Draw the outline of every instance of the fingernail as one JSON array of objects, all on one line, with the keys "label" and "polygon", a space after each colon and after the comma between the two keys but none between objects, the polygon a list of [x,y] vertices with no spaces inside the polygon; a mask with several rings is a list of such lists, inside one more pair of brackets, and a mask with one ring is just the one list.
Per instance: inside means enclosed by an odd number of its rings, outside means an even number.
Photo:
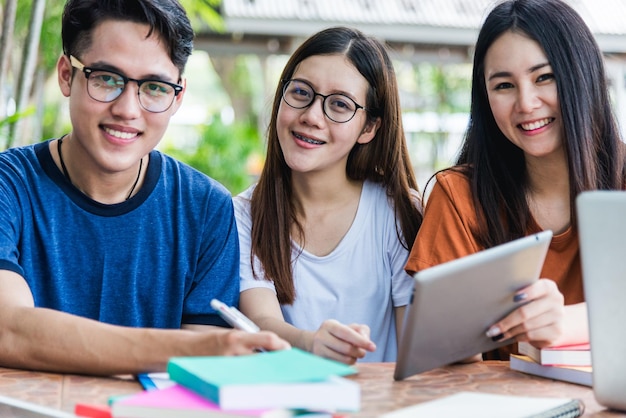
[{"label": "fingernail", "polygon": [[504,334],[500,333],[500,334],[493,337],[492,336],[492,341],[496,342],[504,338]]},{"label": "fingernail", "polygon": [[488,337],[492,337],[500,335],[502,335],[502,332],[499,327],[495,326],[492,326],[491,328],[487,330],[486,335]]},{"label": "fingernail", "polygon": [[527,299],[527,297],[528,297],[526,293],[519,293],[514,295],[513,301],[517,303]]}]

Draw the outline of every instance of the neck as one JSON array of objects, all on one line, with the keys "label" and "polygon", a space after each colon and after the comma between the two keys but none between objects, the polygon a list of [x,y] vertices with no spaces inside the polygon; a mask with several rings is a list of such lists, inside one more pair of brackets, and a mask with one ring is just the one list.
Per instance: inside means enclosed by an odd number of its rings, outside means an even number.
[{"label": "neck", "polygon": [[564,154],[547,159],[527,159],[526,163],[529,183],[531,193],[541,194],[546,193],[555,193],[555,191],[561,190],[569,194],[569,171]]},{"label": "neck", "polygon": [[[70,170],[72,167],[72,159],[68,158],[69,150],[67,137],[62,137],[57,142],[57,149],[60,167],[67,181],[84,194],[101,203],[109,204],[118,203],[125,200],[129,200],[135,192],[143,172],[143,157],[139,160],[137,174],[133,177],[132,184],[127,186],[128,192],[125,192],[124,200],[119,197],[121,188],[112,183],[109,187],[104,187],[106,193],[89,192],[89,190],[94,188],[87,187],[87,176],[75,176],[75,178],[80,178],[82,184],[78,184],[72,178]],[[65,149],[63,147],[65,143]],[[98,189],[102,189],[100,186]]]}]

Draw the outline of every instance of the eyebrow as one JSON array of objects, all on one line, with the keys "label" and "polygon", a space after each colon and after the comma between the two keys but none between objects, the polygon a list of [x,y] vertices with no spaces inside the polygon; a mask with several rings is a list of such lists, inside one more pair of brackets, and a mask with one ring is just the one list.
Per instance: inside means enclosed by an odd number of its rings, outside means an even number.
[{"label": "eyebrow", "polygon": [[[89,65],[85,65],[86,67],[98,69],[99,70],[112,71],[123,75],[129,77],[126,72],[117,67],[102,61],[97,61]],[[143,80],[158,80],[170,82],[175,82],[171,77],[165,74],[158,74],[155,73],[151,74],[147,74],[138,79]]]},{"label": "eyebrow", "polygon": [[[488,79],[488,81],[489,81],[495,78],[500,78],[511,77],[513,73],[506,71],[500,71],[502,72],[497,72],[491,75]],[[528,69],[528,73],[530,74],[545,67],[549,66],[551,65],[547,62],[543,63],[541,63],[533,66]]]},{"label": "eyebrow", "polygon": [[[340,90],[330,90],[332,91],[327,94],[324,95],[341,95],[346,97],[352,100],[356,103],[358,100],[353,94],[346,91]],[[296,81],[304,83],[310,86],[316,93],[321,94],[317,89],[317,87],[313,86],[313,83],[307,79],[294,77],[296,78],[291,78],[292,81]]]}]

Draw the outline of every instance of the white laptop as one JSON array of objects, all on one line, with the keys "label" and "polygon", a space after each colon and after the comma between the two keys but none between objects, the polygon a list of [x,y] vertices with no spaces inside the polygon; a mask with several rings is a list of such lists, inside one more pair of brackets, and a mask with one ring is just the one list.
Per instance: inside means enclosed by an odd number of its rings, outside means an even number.
[{"label": "white laptop", "polygon": [[553,233],[548,230],[516,240],[423,270],[415,274],[413,294],[406,311],[395,370],[394,379],[399,380],[418,373],[449,364],[510,343],[508,340],[495,342],[485,334],[488,328],[520,305],[512,300],[516,291],[536,281],[539,277]]},{"label": "white laptop", "polygon": [[626,410],[626,229],[626,191],[593,191],[581,193],[576,200],[584,291],[588,309],[592,363],[593,388],[597,401],[604,406],[617,409]]}]

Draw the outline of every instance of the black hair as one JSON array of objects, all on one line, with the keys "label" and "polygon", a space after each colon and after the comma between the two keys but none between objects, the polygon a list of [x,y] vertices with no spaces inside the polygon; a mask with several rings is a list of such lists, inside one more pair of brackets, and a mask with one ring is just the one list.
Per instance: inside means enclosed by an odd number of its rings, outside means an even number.
[{"label": "black hair", "polygon": [[188,58],[193,48],[193,31],[189,20],[184,9],[178,1],[174,0],[68,0],[65,6],[62,19],[62,41],[64,54],[78,56],[89,48],[92,41],[91,36],[95,27],[105,20],[118,20],[146,24],[150,27],[149,36],[156,32],[164,42],[170,58],[182,75]]},{"label": "black hair", "polygon": [[479,231],[475,231],[480,243],[488,247],[525,235],[531,218],[526,196],[528,184],[524,153],[509,141],[497,126],[488,100],[484,72],[485,57],[491,45],[506,32],[519,33],[537,42],[544,51],[555,75],[563,130],[563,144],[569,170],[571,221],[575,229],[575,198],[581,191],[597,189],[624,189],[624,148],[611,106],[602,53],[589,29],[579,14],[562,0],[508,0],[497,4],[487,17],[479,33],[474,55],[470,121],[457,162],[469,176],[479,223]]}]

